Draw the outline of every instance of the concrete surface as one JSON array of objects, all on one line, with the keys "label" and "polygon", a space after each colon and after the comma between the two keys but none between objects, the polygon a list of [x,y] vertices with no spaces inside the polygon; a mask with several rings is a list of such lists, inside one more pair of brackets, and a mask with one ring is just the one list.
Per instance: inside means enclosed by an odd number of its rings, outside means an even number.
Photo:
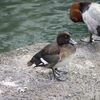
[{"label": "concrete surface", "polygon": [[80,42],[78,45],[76,52],[73,58],[66,67],[65,69],[68,73],[67,76],[67,80],[63,82],[60,82],[54,79],[52,73],[53,72],[49,69],[43,68],[33,68],[33,66],[29,67],[26,65],[28,60],[37,52],[43,47],[47,44],[38,44],[30,46],[23,48],[18,49],[14,51],[9,52],[2,54],[0,54],[0,100],[100,100],[100,43],[99,41],[91,44],[89,44]]}]

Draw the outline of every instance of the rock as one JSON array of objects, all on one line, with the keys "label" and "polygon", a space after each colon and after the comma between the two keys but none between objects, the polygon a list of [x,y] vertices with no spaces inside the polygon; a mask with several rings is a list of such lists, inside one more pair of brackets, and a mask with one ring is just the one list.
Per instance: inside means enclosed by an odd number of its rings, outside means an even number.
[{"label": "rock", "polygon": [[78,100],[90,100],[94,99],[96,100],[100,100],[100,45],[99,41],[91,44],[80,42],[79,41],[76,52],[73,58],[70,62],[70,64],[66,65],[66,67],[65,69],[68,73],[67,77],[68,77],[66,81],[61,82],[54,80],[51,70],[44,68],[34,68],[34,66],[29,67],[28,68],[27,63],[33,55],[46,45],[48,45],[46,43],[42,44],[38,44],[29,46],[24,48],[20,48],[16,50],[12,51],[2,54],[0,54],[0,100],[52,100]]}]

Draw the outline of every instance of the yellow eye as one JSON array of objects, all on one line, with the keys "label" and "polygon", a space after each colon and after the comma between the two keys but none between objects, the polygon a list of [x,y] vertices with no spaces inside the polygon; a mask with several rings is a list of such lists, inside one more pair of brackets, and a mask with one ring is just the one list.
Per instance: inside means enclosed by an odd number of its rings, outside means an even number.
[{"label": "yellow eye", "polygon": [[67,38],[66,34],[65,37],[66,38]]}]

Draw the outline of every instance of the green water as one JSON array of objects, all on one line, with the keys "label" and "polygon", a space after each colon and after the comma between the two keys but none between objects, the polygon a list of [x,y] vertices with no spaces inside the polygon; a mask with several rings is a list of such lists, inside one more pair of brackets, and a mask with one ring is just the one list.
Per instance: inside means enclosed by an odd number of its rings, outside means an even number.
[{"label": "green water", "polygon": [[76,23],[71,22],[71,20],[69,18],[69,10],[68,12],[71,2],[72,4],[72,0],[0,0],[0,52],[3,52],[12,50],[17,48],[22,47],[36,43],[41,43],[54,41],[58,32],[65,31],[67,31],[73,33],[72,36],[75,38],[83,38],[81,37],[87,36],[87,27],[82,23],[74,24]]}]

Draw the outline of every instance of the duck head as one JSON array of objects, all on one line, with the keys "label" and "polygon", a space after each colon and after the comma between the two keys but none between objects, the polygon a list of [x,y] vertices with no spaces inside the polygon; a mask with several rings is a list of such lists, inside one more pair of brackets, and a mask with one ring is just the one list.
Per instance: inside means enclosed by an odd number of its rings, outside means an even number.
[{"label": "duck head", "polygon": [[72,38],[71,40],[71,36],[70,33],[66,32],[62,32],[58,34],[57,39],[57,43],[60,47],[61,46],[65,44],[70,44],[75,45],[76,43]]},{"label": "duck head", "polygon": [[89,8],[89,4],[91,4],[91,2],[75,2],[77,3],[73,3],[70,8],[70,19],[74,22],[84,22],[82,17],[82,13]]}]

